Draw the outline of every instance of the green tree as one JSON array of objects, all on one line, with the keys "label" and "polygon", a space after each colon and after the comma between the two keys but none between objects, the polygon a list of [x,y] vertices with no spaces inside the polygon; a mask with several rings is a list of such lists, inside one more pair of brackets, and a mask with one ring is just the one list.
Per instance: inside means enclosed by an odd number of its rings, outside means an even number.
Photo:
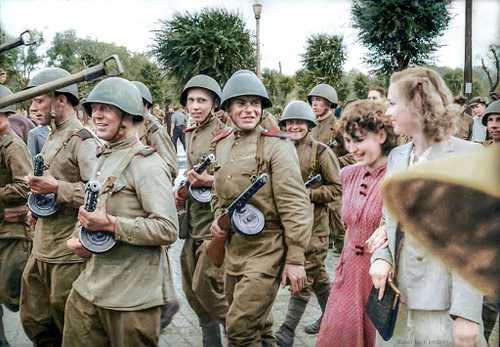
[{"label": "green tree", "polygon": [[169,76],[173,77],[179,82],[179,86],[183,85],[194,75],[202,73],[214,77],[222,86],[237,69],[254,69],[256,64],[254,39],[252,33],[246,28],[245,23],[240,14],[221,9],[204,9],[199,12],[191,13],[178,13],[168,20],[161,21],[161,27],[153,31],[154,35],[153,53],[160,64]]},{"label": "green tree", "polygon": [[352,91],[354,95],[353,96],[357,99],[366,99],[368,96],[368,91],[370,83],[369,77],[363,73],[359,72],[355,76],[352,83]]},{"label": "green tree", "polygon": [[431,60],[433,52],[439,47],[437,40],[443,33],[447,27],[451,19],[450,9],[452,0],[354,0],[351,11],[354,28],[359,30],[359,38],[361,42],[369,51],[365,61],[376,70],[387,74],[404,69],[412,64],[418,65],[427,63]]},{"label": "green tree", "polygon": [[[96,65],[106,58],[113,54],[118,55],[124,67],[124,72],[123,77],[132,80],[137,80],[146,84],[149,88],[153,96],[154,102],[163,102],[167,96],[168,82],[157,65],[153,61],[152,57],[146,53],[136,53],[129,51],[126,47],[120,46],[110,43],[102,42],[88,38],[78,38],[73,30],[56,33],[50,47],[47,51],[47,64],[50,66],[55,66],[63,68],[71,72],[76,72],[90,66]],[[86,96],[94,86],[96,82],[84,82],[79,85],[79,92],[81,97]]]},{"label": "green tree", "polygon": [[296,86],[296,82],[294,77],[285,75],[275,70],[268,69],[264,69],[262,75],[262,79],[265,86],[275,109],[283,109],[292,96]]}]

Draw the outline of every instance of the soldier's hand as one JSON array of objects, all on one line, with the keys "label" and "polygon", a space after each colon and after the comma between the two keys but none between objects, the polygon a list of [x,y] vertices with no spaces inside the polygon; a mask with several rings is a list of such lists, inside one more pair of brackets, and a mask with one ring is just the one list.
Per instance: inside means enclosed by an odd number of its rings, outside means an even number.
[{"label": "soldier's hand", "polygon": [[184,208],[185,202],[186,201],[185,197],[181,197],[178,193],[178,191],[175,191],[174,195],[175,199],[175,203],[176,207],[178,210]]},{"label": "soldier's hand", "polygon": [[386,230],[385,226],[380,226],[382,227],[377,228],[365,243],[366,243],[369,252],[372,253],[378,249],[382,248],[386,248],[388,245],[388,239]]},{"label": "soldier's hand", "polygon": [[217,222],[217,220],[216,220],[211,224],[210,228],[211,234],[213,238],[214,239],[220,241],[225,241],[228,231],[226,230],[221,229]]},{"label": "soldier's hand", "polygon": [[58,187],[58,181],[51,175],[46,173],[42,176],[27,176],[27,182],[30,187],[31,191],[36,194],[44,194],[57,193]]},{"label": "soldier's hand", "polygon": [[26,217],[26,221],[29,226],[33,228],[35,227],[37,220],[32,214],[30,210],[28,210]]},{"label": "soldier's hand", "polygon": [[109,215],[106,211],[105,206],[99,206],[94,212],[90,212],[86,211],[82,205],[79,210],[79,214],[78,217],[81,225],[91,231],[100,231],[115,232],[116,224],[116,217]]},{"label": "soldier's hand", "polygon": [[211,175],[209,175],[207,171],[204,171],[201,175],[197,174],[194,170],[190,170],[189,172],[188,170],[187,176],[188,180],[192,186],[196,188],[199,187],[212,187],[214,181],[214,177]]},{"label": "soldier's hand", "polygon": [[67,247],[74,253],[79,256],[83,258],[89,257],[93,254],[92,253],[86,250],[81,244],[79,239],[77,238],[71,238],[67,240]]},{"label": "soldier's hand", "polygon": [[287,279],[290,281],[292,295],[298,295],[303,288],[305,284],[306,278],[306,274],[304,266],[300,265],[286,264],[282,275],[282,279],[281,284],[283,288],[286,285]]}]

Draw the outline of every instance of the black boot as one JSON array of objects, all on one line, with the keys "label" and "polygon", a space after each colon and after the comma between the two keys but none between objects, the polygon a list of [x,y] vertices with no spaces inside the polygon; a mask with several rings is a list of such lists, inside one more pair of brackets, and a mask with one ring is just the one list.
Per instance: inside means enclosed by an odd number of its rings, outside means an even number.
[{"label": "black boot", "polygon": [[160,324],[160,331],[163,332],[163,331],[171,322],[174,316],[178,311],[179,309],[179,305],[178,301],[174,299],[175,300],[167,301],[166,305],[162,307],[161,313]]},{"label": "black boot", "polygon": [[209,322],[200,322],[200,326],[202,330],[202,341],[203,347],[223,347],[219,323],[216,321],[211,321]]},{"label": "black boot", "polygon": [[322,318],[326,309],[326,307],[331,287],[329,286],[331,285],[325,285],[324,287],[317,291],[315,291],[316,296],[322,312],[322,314],[319,319],[318,319],[314,322],[313,323],[308,325],[304,328],[304,332],[311,335],[314,335],[319,333]]},{"label": "black boot", "polygon": [[304,312],[308,302],[300,298],[291,297],[289,303],[288,309],[286,315],[285,321],[283,323],[275,334],[276,344],[281,347],[288,347],[293,345],[295,334],[296,327],[297,327]]}]

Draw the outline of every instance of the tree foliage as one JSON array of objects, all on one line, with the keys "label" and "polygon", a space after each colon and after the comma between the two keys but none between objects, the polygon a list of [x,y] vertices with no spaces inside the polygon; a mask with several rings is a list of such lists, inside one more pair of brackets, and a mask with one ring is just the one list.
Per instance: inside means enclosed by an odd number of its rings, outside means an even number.
[{"label": "tree foliage", "polygon": [[343,43],[343,37],[339,35],[319,34],[308,37],[306,45],[306,50],[302,57],[303,68],[296,73],[296,77],[299,97],[304,98],[315,85],[322,83],[326,83],[332,85],[337,91],[341,99],[346,97],[348,93],[348,87],[343,81],[343,67],[347,57],[346,49]]},{"label": "tree foliage", "polygon": [[351,12],[354,28],[359,29],[359,38],[362,44],[368,48],[369,52],[366,61],[376,70],[387,74],[404,69],[412,64],[417,65],[428,63],[431,59],[433,54],[439,47],[437,40],[444,32],[451,19],[450,9],[452,0],[354,0]]},{"label": "tree foliage", "polygon": [[[265,86],[273,105],[273,109],[277,110],[279,109],[283,109],[286,105],[291,99],[293,97],[296,85],[295,77],[285,75],[275,70],[268,69],[264,69],[262,76],[263,82]],[[271,111],[272,113],[276,113],[276,111]]]},{"label": "tree foliage", "polygon": [[191,77],[197,74],[206,74],[214,78],[222,85],[237,69],[247,69],[254,70],[256,64],[254,39],[251,32],[246,28],[245,23],[240,14],[221,9],[204,9],[199,12],[191,13],[178,13],[168,20],[161,21],[161,27],[154,31],[154,39],[153,52],[158,61],[169,76],[173,77],[178,81],[180,86],[184,85]]},{"label": "tree foliage", "polygon": [[353,80],[352,85],[352,90],[354,98],[359,99],[365,99],[368,97],[368,93],[370,81],[367,75],[364,74],[360,72],[356,74]]},{"label": "tree foliage", "polygon": [[[101,42],[90,38],[78,38],[74,30],[56,33],[50,47],[47,52],[47,64],[50,66],[55,66],[63,68],[71,72],[76,72],[84,69],[84,68],[98,64],[111,55],[117,53],[124,67],[124,78],[141,81],[148,86],[153,96],[154,102],[162,102],[168,96],[168,82],[163,76],[161,71],[148,54],[144,53],[136,53],[129,51],[126,47],[120,46],[110,43]],[[86,96],[95,84],[95,82],[88,82],[79,84],[79,91],[82,97]]]}]

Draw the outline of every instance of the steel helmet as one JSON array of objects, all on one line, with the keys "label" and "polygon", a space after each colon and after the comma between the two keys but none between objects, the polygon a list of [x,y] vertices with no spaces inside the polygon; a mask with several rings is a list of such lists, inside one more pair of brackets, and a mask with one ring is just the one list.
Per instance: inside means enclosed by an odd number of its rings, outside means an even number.
[{"label": "steel helmet", "polygon": [[263,109],[273,106],[272,105],[265,87],[261,80],[252,72],[248,70],[239,70],[232,75],[226,83],[223,89],[222,95],[221,108],[227,110],[228,103],[230,99],[242,96],[259,96],[261,99]]},{"label": "steel helmet", "polygon": [[185,107],[187,103],[187,96],[189,89],[194,88],[199,88],[206,89],[214,95],[215,101],[215,108],[219,108],[222,96],[222,91],[220,86],[216,80],[209,76],[204,74],[200,74],[193,77],[186,83],[180,96],[180,101],[181,105]]},{"label": "steel helmet", "polygon": [[332,107],[336,107],[338,103],[338,98],[336,90],[331,86],[327,84],[320,84],[316,86],[315,86],[308,95],[308,100],[309,104],[312,104],[312,98],[313,96],[320,97],[324,98],[332,104]]},{"label": "steel helmet", "polygon": [[[13,94],[10,89],[2,85],[0,85],[0,99],[1,99],[8,96]],[[14,113],[16,112],[16,108],[15,105],[11,105],[0,109],[0,113]]]},{"label": "steel helmet", "polygon": [[292,101],[286,106],[279,122],[279,126],[285,126],[287,120],[302,120],[307,122],[310,128],[316,127],[317,123],[316,116],[313,111],[310,105],[303,101]]},{"label": "steel helmet", "polygon": [[151,93],[147,86],[143,83],[139,81],[132,81],[132,82],[139,90],[142,96],[142,99],[150,106],[152,106],[153,102],[153,98]]},{"label": "steel helmet", "polygon": [[[47,68],[41,71],[31,78],[28,83],[26,89],[39,86],[46,83],[62,78],[72,75],[67,71],[61,68],[51,67],[52,68]],[[69,95],[69,99],[72,105],[75,106],[79,104],[78,89],[77,84],[71,84],[71,85],[55,90],[55,92],[62,93]]]},{"label": "steel helmet", "polygon": [[497,100],[489,104],[485,111],[484,115],[482,117],[482,123],[485,127],[487,124],[487,120],[489,115],[494,114],[499,114],[500,116],[500,100]]}]

